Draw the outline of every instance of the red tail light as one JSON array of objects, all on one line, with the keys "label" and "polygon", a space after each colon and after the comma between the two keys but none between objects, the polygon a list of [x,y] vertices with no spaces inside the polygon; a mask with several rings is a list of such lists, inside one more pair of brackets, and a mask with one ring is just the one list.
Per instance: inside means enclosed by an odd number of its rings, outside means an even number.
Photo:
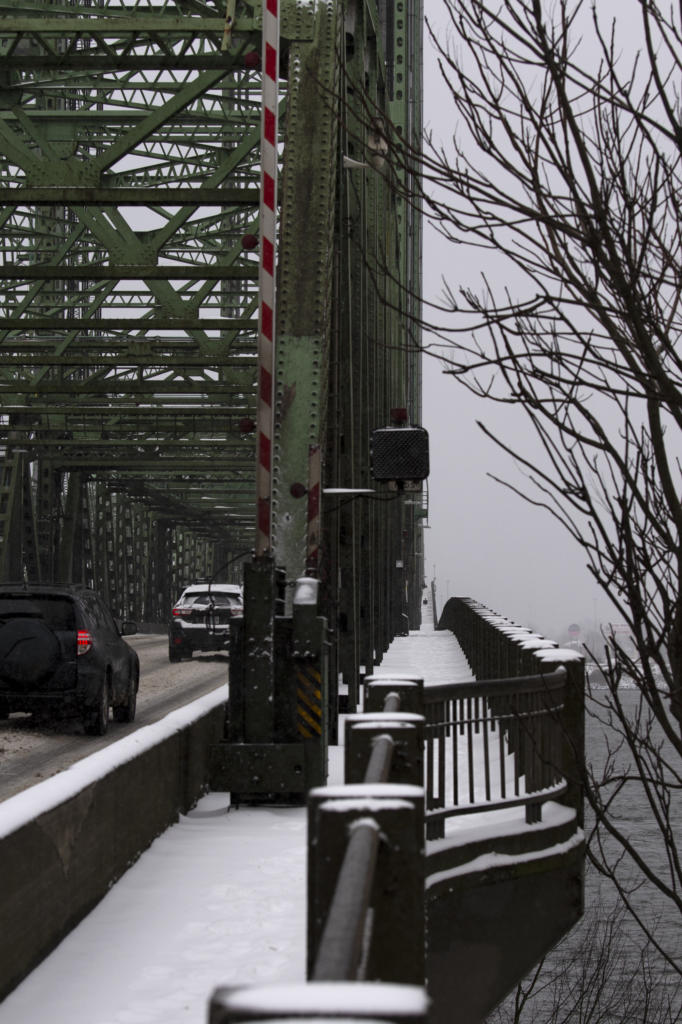
[{"label": "red tail light", "polygon": [[175,617],[188,617],[192,615],[192,610],[190,607],[186,608],[182,608],[174,607],[172,610],[172,615]]},{"label": "red tail light", "polygon": [[92,635],[86,630],[78,630],[77,635],[77,654],[81,655],[89,651],[92,646]]}]

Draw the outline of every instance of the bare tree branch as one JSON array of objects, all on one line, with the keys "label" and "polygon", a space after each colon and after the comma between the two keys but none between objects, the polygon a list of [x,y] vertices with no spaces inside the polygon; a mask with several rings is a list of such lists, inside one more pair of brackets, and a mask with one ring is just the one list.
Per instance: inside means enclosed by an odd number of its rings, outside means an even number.
[{"label": "bare tree branch", "polygon": [[[444,371],[478,397],[523,408],[533,432],[524,451],[480,425],[517,467],[519,478],[499,482],[555,518],[581,549],[591,573],[627,627],[628,637],[605,635],[604,688],[594,707],[620,742],[599,771],[588,766],[585,781],[593,814],[591,857],[615,885],[623,904],[657,942],[641,905],[640,886],[655,890],[682,920],[681,806],[682,778],[682,154],[682,5],[663,6],[655,0],[632,0],[626,7],[638,21],[636,33],[623,31],[622,16],[606,20],[592,0],[442,0],[451,32],[427,26],[452,112],[449,136],[427,135],[423,149],[409,146],[394,126],[384,125],[385,173],[403,200],[423,210],[438,235],[453,246],[452,273],[444,277],[441,294],[425,302],[413,336],[427,335],[425,350],[440,358]],[[637,835],[630,835],[621,811],[636,790],[660,839],[665,871],[654,870]],[[403,301],[386,267],[374,280],[381,299],[397,308]],[[638,687],[638,714],[630,717],[618,690],[624,680]],[[356,117],[367,129],[376,113],[366,96]],[[680,973],[679,951],[660,944],[660,953]],[[417,166],[418,189],[409,193],[401,186]]]}]

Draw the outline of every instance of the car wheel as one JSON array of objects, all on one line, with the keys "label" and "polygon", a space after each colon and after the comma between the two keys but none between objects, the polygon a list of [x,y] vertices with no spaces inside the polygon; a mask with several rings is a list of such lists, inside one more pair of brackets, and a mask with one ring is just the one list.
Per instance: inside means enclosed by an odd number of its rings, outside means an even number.
[{"label": "car wheel", "polygon": [[84,717],[83,721],[85,732],[89,735],[98,736],[102,736],[106,734],[108,728],[109,714],[109,685],[108,678],[106,675],[98,692],[96,706],[87,708]]},{"label": "car wheel", "polygon": [[176,645],[169,643],[169,662],[176,663],[182,660],[191,660],[192,656],[192,648],[184,644]]},{"label": "car wheel", "polygon": [[130,723],[134,721],[136,712],[136,704],[138,684],[138,677],[137,670],[133,670],[130,676],[127,697],[125,704],[116,706],[113,709],[114,721],[124,723]]}]

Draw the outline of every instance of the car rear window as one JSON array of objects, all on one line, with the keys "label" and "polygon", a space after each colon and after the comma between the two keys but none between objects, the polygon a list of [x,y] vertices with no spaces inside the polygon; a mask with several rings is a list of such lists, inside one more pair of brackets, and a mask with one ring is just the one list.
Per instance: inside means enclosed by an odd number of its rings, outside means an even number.
[{"label": "car rear window", "polygon": [[0,594],[4,605],[11,605],[13,614],[21,615],[24,611],[29,614],[35,614],[36,609],[40,611],[43,618],[53,628],[61,630],[72,630],[76,629],[74,604],[68,597],[39,594],[39,595],[27,593],[26,595],[8,594]]},{"label": "car rear window", "polygon": [[212,603],[218,606],[227,607],[233,606],[237,607],[241,607],[242,602],[238,596],[224,593],[219,591],[212,591],[209,595],[209,591],[203,592],[195,592],[185,595],[181,600],[182,605],[191,605],[196,604],[200,605]]}]

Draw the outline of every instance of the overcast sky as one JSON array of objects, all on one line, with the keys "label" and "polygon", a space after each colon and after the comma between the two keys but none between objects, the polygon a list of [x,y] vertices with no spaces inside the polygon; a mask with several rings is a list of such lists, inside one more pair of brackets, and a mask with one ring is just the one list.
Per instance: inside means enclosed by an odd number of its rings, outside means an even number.
[{"label": "overcast sky", "polygon": [[[529,429],[520,411],[476,399],[461,385],[443,373],[437,360],[424,359],[423,424],[430,433],[430,528],[425,534],[427,581],[435,573],[440,596],[470,596],[504,615],[562,641],[571,622],[580,624],[584,632],[598,622],[614,621],[615,615],[586,569],[584,552],[547,513],[534,508],[486,475],[491,472],[517,485],[523,485],[521,471],[475,426],[477,418],[504,435],[506,441],[530,439]],[[448,245],[425,224],[424,251],[424,289],[426,297],[440,292],[443,273],[456,290],[462,283],[479,284],[474,267],[480,257],[472,252],[472,264],[467,263],[465,248]],[[452,105],[442,86],[425,31],[425,74],[424,121],[435,133],[451,134],[454,128]],[[442,0],[425,0],[426,17],[446,25]]]},{"label": "overcast sky", "polygon": [[445,596],[471,596],[499,613],[561,641],[569,624],[576,622],[586,631],[597,620],[614,619],[585,567],[584,553],[547,513],[534,508],[487,476],[490,471],[518,484],[522,479],[520,472],[476,427],[476,418],[522,440],[526,431],[512,410],[475,399],[460,385],[442,374],[436,361],[426,358],[424,368],[424,425],[430,433],[429,528],[425,533],[427,580],[435,573],[441,604]]}]

